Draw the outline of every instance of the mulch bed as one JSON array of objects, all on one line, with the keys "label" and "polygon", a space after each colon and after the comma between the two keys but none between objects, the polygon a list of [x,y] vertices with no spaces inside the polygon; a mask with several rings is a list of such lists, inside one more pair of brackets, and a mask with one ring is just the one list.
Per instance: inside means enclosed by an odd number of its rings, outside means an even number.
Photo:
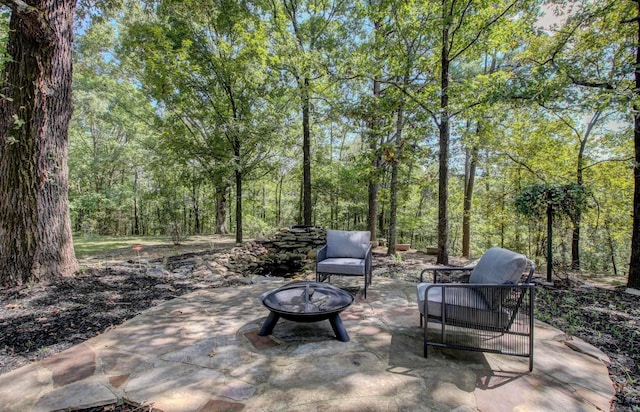
[{"label": "mulch bed", "polygon": [[[0,291],[0,375],[24,365],[53,355],[118,325],[148,308],[192,290],[187,282],[151,277],[135,273],[110,269],[93,269],[73,278],[59,279],[47,285],[39,284]],[[609,371],[617,391],[613,407],[617,411],[640,411],[640,304],[640,297],[624,293],[622,288],[589,287],[575,282],[558,282],[553,286],[541,286],[536,289],[536,317],[599,348],[611,358]],[[126,412],[140,410],[153,410],[146,406],[130,404],[124,400],[121,404],[91,409],[91,412],[108,411]]]},{"label": "mulch bed", "polygon": [[110,329],[133,317],[148,308],[191,291],[190,286],[169,280],[155,278],[128,271],[115,271],[111,269],[89,270],[73,278],[62,278],[47,285],[40,284],[0,291],[0,375],[26,364],[53,355]]}]

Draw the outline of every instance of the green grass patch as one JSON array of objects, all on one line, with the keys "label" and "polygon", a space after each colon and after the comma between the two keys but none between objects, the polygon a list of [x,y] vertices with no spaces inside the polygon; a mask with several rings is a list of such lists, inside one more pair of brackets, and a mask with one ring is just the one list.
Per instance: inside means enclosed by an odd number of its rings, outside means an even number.
[{"label": "green grass patch", "polygon": [[82,236],[78,236],[74,238],[74,249],[77,258],[85,258],[90,256],[101,255],[112,252],[120,251],[133,248],[135,246],[145,246],[160,245],[167,246],[172,245],[171,238],[164,236],[151,236],[121,237],[99,236],[86,237]]}]

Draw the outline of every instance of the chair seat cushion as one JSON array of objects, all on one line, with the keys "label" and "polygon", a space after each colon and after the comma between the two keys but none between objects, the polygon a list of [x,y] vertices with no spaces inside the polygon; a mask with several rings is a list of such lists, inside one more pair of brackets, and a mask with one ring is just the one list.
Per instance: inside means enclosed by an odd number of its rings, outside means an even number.
[{"label": "chair seat cushion", "polygon": [[[485,299],[483,293],[476,288],[470,287],[452,287],[446,289],[445,307],[446,323],[477,327],[478,328],[501,328],[506,326],[509,321],[509,313],[503,309],[492,309]],[[433,287],[429,289],[427,309],[429,318],[442,319],[443,287]],[[419,309],[421,314],[426,316],[424,303],[425,292],[430,283],[420,283],[417,287],[417,296]]]},{"label": "chair seat cushion", "polygon": [[317,263],[317,272],[322,273],[346,275],[365,276],[365,259],[345,258],[328,258]]}]

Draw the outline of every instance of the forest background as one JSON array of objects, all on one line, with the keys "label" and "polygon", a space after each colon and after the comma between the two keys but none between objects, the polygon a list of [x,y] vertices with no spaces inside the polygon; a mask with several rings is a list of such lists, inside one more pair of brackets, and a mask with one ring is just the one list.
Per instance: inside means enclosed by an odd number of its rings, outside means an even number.
[{"label": "forest background", "polygon": [[[494,244],[521,251],[544,266],[548,246],[557,262],[578,269],[626,276],[630,263],[634,185],[634,105],[638,97],[634,79],[638,38],[638,1],[443,0],[423,1],[258,0],[254,1],[126,1],[105,9],[80,8],[75,30],[73,86],[74,111],[69,130],[69,200],[74,236],[170,235],[176,243],[190,234],[235,232],[237,240],[268,235],[280,227],[298,223],[338,229],[369,229],[375,238],[385,238],[392,254],[397,243],[409,243],[416,249],[437,248],[441,264],[449,255],[477,256]],[[554,213],[552,243],[548,243],[547,211]],[[0,33],[7,33],[9,14],[4,13]]]}]

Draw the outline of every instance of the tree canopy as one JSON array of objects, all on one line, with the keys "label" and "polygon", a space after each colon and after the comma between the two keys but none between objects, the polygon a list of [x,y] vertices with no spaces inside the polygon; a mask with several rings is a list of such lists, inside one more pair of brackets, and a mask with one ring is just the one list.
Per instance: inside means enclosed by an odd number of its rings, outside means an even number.
[{"label": "tree canopy", "polygon": [[[478,256],[491,245],[506,246],[542,260],[549,245],[557,261],[577,269],[618,272],[616,262],[635,262],[632,228],[640,218],[637,160],[640,144],[633,133],[638,95],[634,70],[638,47],[638,3],[632,0],[599,2],[515,0],[494,1],[414,0],[405,2],[328,0],[135,2],[125,1],[80,2],[75,27],[73,91],[75,109],[69,128],[69,208],[74,236],[145,234],[171,234],[176,241],[190,233],[235,233],[237,241],[268,234],[282,225],[309,224],[334,228],[371,230],[394,254],[397,241],[422,249],[436,248],[439,262],[446,263],[449,253]],[[570,219],[554,219],[555,238],[551,239],[537,214],[541,191],[579,195],[580,199],[551,196]],[[0,18],[0,67],[11,68],[9,19],[16,10],[4,6]],[[638,287],[640,271],[630,270],[629,283]],[[5,154],[13,147],[7,130],[2,147]],[[589,208],[575,208],[588,194]]]}]

